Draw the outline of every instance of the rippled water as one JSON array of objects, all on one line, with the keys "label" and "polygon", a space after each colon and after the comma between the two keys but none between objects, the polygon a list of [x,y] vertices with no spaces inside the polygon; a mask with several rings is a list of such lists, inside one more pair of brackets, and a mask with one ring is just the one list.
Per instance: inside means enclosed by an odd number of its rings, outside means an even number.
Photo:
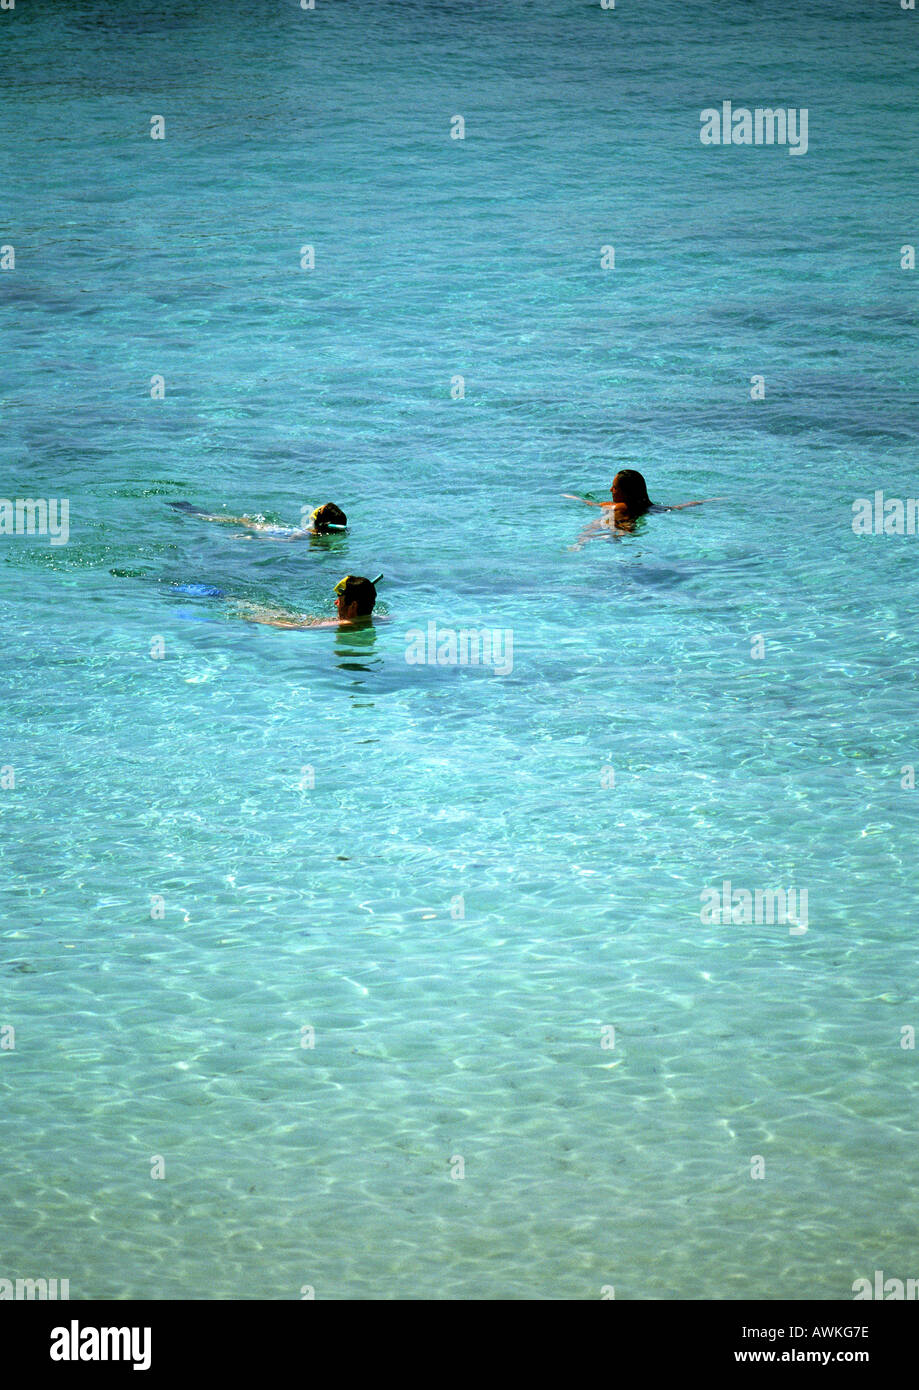
[{"label": "rippled water", "polygon": [[[0,538],[3,715],[0,760],[16,777],[2,792],[0,1023],[15,1026],[15,1050],[0,1051],[4,1160],[1,1276],[70,1277],[72,1297],[322,1298],[595,1298],[610,1284],[619,1298],[847,1298],[860,1274],[916,1277],[916,1057],[900,1031],[918,1023],[914,870],[916,729],[916,537],[855,537],[852,498],[915,493],[915,284],[899,248],[914,238],[916,16],[891,5],[648,5],[509,0],[494,3],[122,4],[83,0],[2,14],[4,235],[17,266],[0,277],[6,323],[0,403],[3,496],[70,498],[70,543]],[[700,145],[699,110],[723,100],[810,109],[809,153]],[[373,632],[285,631],[239,621],[239,600],[331,614],[331,586],[345,572],[385,576]],[[563,492],[605,493],[618,466],[642,469],[655,501],[726,500],[642,520],[632,535],[572,548],[592,515]],[[700,892],[727,877],[739,888],[806,887],[809,927],[701,924]],[[295,525],[302,509],[333,498],[349,513],[350,533],[319,545],[284,544],[170,510],[176,499]],[[512,670],[408,663],[405,634],[428,625],[512,631]]]}]

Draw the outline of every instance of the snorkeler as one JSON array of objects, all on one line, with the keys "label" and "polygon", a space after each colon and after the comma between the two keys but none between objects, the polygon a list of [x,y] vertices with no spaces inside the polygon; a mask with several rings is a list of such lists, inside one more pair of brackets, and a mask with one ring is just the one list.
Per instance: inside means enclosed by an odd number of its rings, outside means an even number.
[{"label": "snorkeler", "polygon": [[706,501],[725,500],[718,498],[701,499],[683,504],[659,505],[651,502],[643,475],[635,470],[628,469],[618,472],[614,477],[611,488],[612,502],[597,502],[589,498],[570,494],[562,495],[571,500],[578,500],[602,510],[604,515],[586,528],[579,539],[576,549],[594,534],[605,528],[613,531],[628,532],[634,530],[634,522],[645,513],[679,510],[699,505]]},{"label": "snorkeler", "polygon": [[297,529],[284,528],[266,522],[259,517],[235,516],[208,513],[185,500],[168,502],[172,508],[203,519],[223,524],[239,525],[268,538],[286,541],[294,541],[302,538],[329,535],[343,532],[347,526],[347,516],[336,504],[329,502],[312,510],[309,527]]},{"label": "snorkeler", "polygon": [[260,608],[253,608],[249,611],[240,610],[240,615],[248,621],[289,629],[318,628],[356,628],[368,626],[371,622],[377,595],[376,584],[384,577],[381,573],[372,581],[364,577],[348,574],[335,585],[335,604],[338,616],[332,619],[298,615]]}]

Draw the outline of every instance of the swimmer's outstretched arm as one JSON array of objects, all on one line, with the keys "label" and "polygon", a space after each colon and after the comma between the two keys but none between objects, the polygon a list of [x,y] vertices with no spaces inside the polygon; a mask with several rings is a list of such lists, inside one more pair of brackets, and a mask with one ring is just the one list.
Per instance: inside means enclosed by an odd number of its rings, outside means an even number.
[{"label": "swimmer's outstretched arm", "polygon": [[[678,510],[696,506],[708,502],[723,500],[728,500],[725,496],[705,499],[700,499],[682,504],[651,504],[651,510],[658,511],[665,511]],[[565,499],[582,501],[587,505],[604,509],[609,509],[617,504],[610,502],[598,502],[578,495],[568,494],[561,494]]]},{"label": "swimmer's outstretched arm", "polygon": [[567,494],[562,494],[563,498],[571,500],[577,500],[583,502],[587,505],[595,507],[606,508],[613,506],[613,502],[598,502],[579,495]]},{"label": "swimmer's outstretched arm", "polygon": [[664,511],[679,510],[704,504],[705,502],[709,502],[723,500],[729,500],[724,497],[715,497],[717,498],[702,499],[682,504],[662,505],[652,504],[654,510]]}]

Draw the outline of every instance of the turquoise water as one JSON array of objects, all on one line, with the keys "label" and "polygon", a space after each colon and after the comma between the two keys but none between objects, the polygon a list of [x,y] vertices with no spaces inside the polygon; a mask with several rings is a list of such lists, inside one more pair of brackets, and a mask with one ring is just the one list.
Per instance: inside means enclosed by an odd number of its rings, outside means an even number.
[{"label": "turquoise water", "polygon": [[[0,1051],[4,1168],[0,1276],[69,1277],[74,1298],[364,1298],[599,1298],[848,1298],[858,1276],[917,1277],[917,1052],[900,1046],[902,1028],[919,1025],[914,869],[918,805],[900,770],[917,762],[916,537],[853,535],[854,497],[915,494],[915,274],[900,268],[900,245],[916,240],[916,15],[890,5],[555,3],[234,3],[20,4],[2,22],[4,243],[15,244],[16,269],[0,275],[6,322],[0,393],[2,495],[70,498],[70,539],[0,537],[3,714],[0,761],[16,778],[0,794],[2,933],[0,1024],[15,1026],[15,1050]],[[810,150],[701,146],[699,111],[722,101],[809,108]],[[241,600],[331,616],[331,585],[346,572],[386,575],[372,632],[286,631],[239,621]],[[656,501],[725,500],[643,519],[631,535],[572,548],[592,514],[562,493],[606,493],[617,467],[640,468]],[[701,924],[699,894],[726,878],[746,889],[807,888],[809,927]],[[428,625],[511,630],[513,670],[407,663],[406,633]],[[334,499],[349,513],[350,533],[320,545],[284,544],[170,510],[177,499],[294,526],[303,507]],[[173,585],[210,585],[225,598],[180,593]],[[165,115],[166,140],[150,139],[150,115]]]}]

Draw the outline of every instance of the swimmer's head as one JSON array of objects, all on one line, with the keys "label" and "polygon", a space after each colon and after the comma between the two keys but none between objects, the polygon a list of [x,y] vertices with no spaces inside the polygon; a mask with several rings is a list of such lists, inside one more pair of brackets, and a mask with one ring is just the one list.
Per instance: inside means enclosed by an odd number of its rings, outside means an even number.
[{"label": "swimmer's head", "polygon": [[333,529],[339,529],[347,526],[347,518],[345,514],[336,504],[329,502],[315,509],[311,515],[311,529],[315,532],[321,534],[327,534]]},{"label": "swimmer's head", "polygon": [[644,477],[635,470],[627,469],[617,473],[612,481],[611,491],[614,504],[624,504],[630,513],[637,514],[646,511],[652,506],[648,493]]},{"label": "swimmer's head", "polygon": [[366,577],[347,575],[335,585],[336,603],[339,619],[344,622],[371,616],[376,600],[376,585]]}]

